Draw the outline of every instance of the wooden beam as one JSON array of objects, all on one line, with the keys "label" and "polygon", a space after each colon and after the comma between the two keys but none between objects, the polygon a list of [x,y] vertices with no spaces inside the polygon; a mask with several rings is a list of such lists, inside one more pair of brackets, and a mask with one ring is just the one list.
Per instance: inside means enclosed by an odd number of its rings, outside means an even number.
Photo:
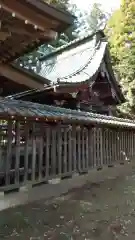
[{"label": "wooden beam", "polygon": [[28,86],[29,88],[42,89],[44,88],[44,85],[43,84],[38,82],[39,81],[35,81],[32,77],[33,76],[26,75],[28,74],[22,72],[19,70],[15,69],[11,66],[6,64],[0,64],[0,75],[1,75],[19,84],[22,84]]},{"label": "wooden beam", "polygon": [[7,31],[0,31],[0,41],[4,41],[11,36],[10,32],[9,31],[5,32]]},{"label": "wooden beam", "polygon": [[[28,8],[25,4],[22,3],[22,5],[19,1],[15,0],[0,0],[0,3],[1,7],[12,14],[13,12],[15,15],[15,16],[24,21],[27,23],[37,26],[40,30],[44,31],[48,29],[52,29],[58,26],[58,22],[53,20],[49,20],[47,17],[43,16],[37,12],[32,9]],[[56,32],[52,30],[50,31],[53,33],[51,33],[54,37],[55,39],[56,35]]]},{"label": "wooden beam", "polygon": [[52,31],[50,30],[45,30],[44,32],[42,31],[34,31],[32,32],[27,30],[29,29],[25,28],[21,28],[21,25],[20,27],[18,26],[7,26],[7,32],[5,31],[4,33],[4,30],[0,31],[0,40],[4,41],[9,37],[10,37],[12,33],[14,33],[19,34],[24,36],[25,35],[29,36],[30,37],[32,38],[30,39],[39,39],[44,38],[42,39],[48,40],[48,39],[52,40],[54,39],[54,35],[52,35]]}]

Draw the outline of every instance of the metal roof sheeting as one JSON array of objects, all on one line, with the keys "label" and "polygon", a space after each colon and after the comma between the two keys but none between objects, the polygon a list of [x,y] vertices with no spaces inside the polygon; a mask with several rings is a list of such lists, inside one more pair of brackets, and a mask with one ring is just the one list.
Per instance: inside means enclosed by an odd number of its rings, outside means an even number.
[{"label": "metal roof sheeting", "polygon": [[61,82],[80,83],[89,80],[98,70],[101,64],[106,49],[107,43],[107,42],[102,41],[97,43],[96,40],[96,35],[93,39],[78,46],[69,50],[65,50],[61,53],[57,55],[55,55],[48,59],[42,64],[42,68],[39,74],[40,75],[54,83]]},{"label": "metal roof sheeting", "polygon": [[39,104],[37,103],[32,103],[24,101],[7,99],[1,99],[0,102],[0,118],[7,119],[5,118],[12,117],[18,117],[22,119],[26,119],[25,118],[29,119],[34,118],[34,119],[38,118],[39,121],[42,120],[46,121],[46,118],[50,118],[53,120],[61,120],[68,123],[68,122],[72,123],[76,122],[78,124],[88,124],[86,125],[93,124],[97,124],[110,126],[115,127],[135,128],[135,121],[126,119],[119,118],[97,114],[87,112],[83,112],[75,110],[73,110],[57,107]]}]

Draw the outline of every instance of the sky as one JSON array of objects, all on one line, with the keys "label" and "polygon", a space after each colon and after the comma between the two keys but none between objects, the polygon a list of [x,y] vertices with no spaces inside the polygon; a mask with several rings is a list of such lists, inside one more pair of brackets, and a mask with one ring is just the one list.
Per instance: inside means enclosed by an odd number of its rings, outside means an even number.
[{"label": "sky", "polygon": [[73,3],[75,3],[78,7],[78,8],[82,9],[87,10],[89,6],[96,2],[100,3],[101,4],[102,4],[103,9],[107,12],[109,12],[113,10],[118,9],[120,5],[120,0],[69,0]]}]

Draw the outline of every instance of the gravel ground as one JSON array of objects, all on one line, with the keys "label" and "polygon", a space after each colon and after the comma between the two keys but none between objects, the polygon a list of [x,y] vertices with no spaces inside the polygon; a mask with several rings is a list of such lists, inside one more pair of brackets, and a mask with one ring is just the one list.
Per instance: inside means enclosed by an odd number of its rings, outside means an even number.
[{"label": "gravel ground", "polygon": [[131,174],[119,176],[114,179],[109,179],[104,181],[91,183],[87,181],[87,183],[82,187],[74,189],[66,194],[54,199],[51,199],[47,201],[43,200],[38,201],[22,206],[12,208],[0,212],[0,240],[6,239],[15,240],[19,239],[22,240],[41,240],[45,239],[56,240],[113,240],[117,239],[121,240],[135,240],[135,169],[132,169]]}]

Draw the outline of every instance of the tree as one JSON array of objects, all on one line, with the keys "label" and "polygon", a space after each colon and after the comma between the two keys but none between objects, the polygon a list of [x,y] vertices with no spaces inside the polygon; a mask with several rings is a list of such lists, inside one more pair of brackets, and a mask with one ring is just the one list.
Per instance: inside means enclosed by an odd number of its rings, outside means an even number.
[{"label": "tree", "polygon": [[53,6],[63,10],[66,10],[67,11],[69,3],[69,0],[44,0],[44,2],[49,4],[53,5]]},{"label": "tree", "polygon": [[103,26],[106,24],[108,17],[106,13],[102,10],[101,4],[97,3],[94,3],[92,6],[92,8],[90,12],[90,14],[88,14],[87,18],[87,22],[89,26],[89,29],[93,31],[94,32],[98,30]]},{"label": "tree", "polygon": [[123,0],[120,9],[114,13],[112,17],[108,23],[106,31],[107,33],[110,44],[111,53],[113,57],[113,63],[115,70],[119,73],[120,77],[120,81],[126,100],[126,102],[120,107],[121,111],[125,112],[131,115],[132,117],[135,113],[135,1],[133,0]]}]

